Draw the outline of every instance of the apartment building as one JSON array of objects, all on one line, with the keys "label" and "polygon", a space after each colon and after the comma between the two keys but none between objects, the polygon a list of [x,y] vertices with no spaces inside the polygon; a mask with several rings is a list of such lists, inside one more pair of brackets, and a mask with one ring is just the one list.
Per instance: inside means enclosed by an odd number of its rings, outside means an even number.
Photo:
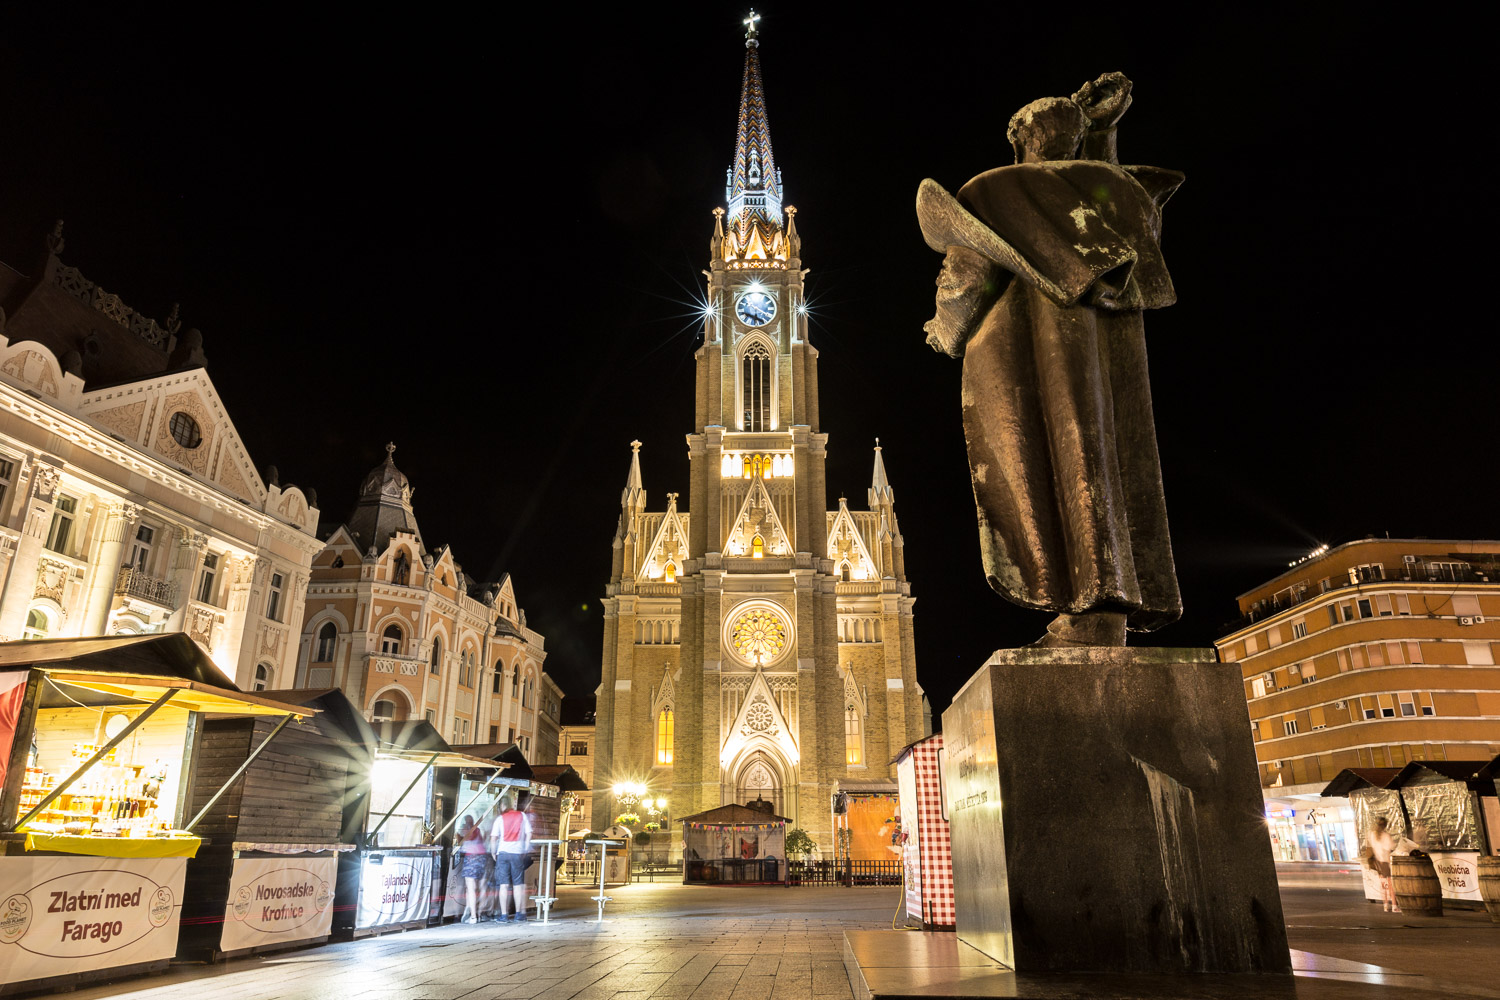
[{"label": "apartment building", "polygon": [[1322,547],[1237,599],[1241,618],[1215,644],[1223,661],[1240,663],[1269,825],[1278,857],[1289,860],[1348,860],[1358,853],[1346,800],[1321,799],[1321,789],[1346,767],[1399,767],[1413,760],[1486,760],[1500,752],[1500,670],[1495,659],[1500,640],[1500,541],[1368,538],[1330,548]]}]

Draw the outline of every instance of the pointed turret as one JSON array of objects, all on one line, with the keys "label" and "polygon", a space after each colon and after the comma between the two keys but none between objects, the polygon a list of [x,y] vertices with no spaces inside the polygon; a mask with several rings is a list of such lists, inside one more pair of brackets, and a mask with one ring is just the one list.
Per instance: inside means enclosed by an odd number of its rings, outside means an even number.
[{"label": "pointed turret", "polygon": [[782,179],[776,167],[771,144],[758,51],[758,16],[752,9],[747,20],[746,53],[734,160],[726,173],[727,233],[722,242],[722,254],[725,261],[779,261],[783,267],[788,255],[788,245],[782,227]]},{"label": "pointed turret", "polygon": [[643,484],[639,458],[639,452],[642,442],[638,440],[631,441],[632,453],[631,463],[627,477],[627,482],[622,494],[622,506],[644,506],[645,500]]},{"label": "pointed turret", "polygon": [[394,464],[393,455],[396,446],[390,442],[386,447],[387,459],[366,476],[360,488],[359,498],[346,526],[362,547],[368,546],[378,553],[383,551],[396,531],[405,531],[415,534],[420,544],[421,538],[411,504],[412,489],[407,478]]},{"label": "pointed turret", "polygon": [[637,536],[637,525],[646,503],[646,498],[640,466],[639,453],[642,442],[635,440],[631,441],[632,455],[626,483],[621,496],[622,510],[614,542],[614,553],[612,569],[612,579],[617,582],[624,576],[632,575],[635,565],[635,554],[639,540]]},{"label": "pointed turret", "polygon": [[894,503],[894,492],[888,480],[882,456],[882,448],[877,437],[874,449],[874,465],[871,486],[869,490],[869,503],[871,510],[877,509],[882,505]]}]

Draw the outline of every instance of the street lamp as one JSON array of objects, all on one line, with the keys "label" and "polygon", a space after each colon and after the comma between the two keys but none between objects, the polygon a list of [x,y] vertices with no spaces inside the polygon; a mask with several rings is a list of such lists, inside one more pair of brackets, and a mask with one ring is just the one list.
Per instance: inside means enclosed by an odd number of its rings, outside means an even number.
[{"label": "street lamp", "polygon": [[633,782],[621,782],[614,785],[612,791],[621,812],[615,819],[616,823],[628,829],[639,824],[639,817],[634,811],[635,806],[646,796],[648,790],[644,784]]}]

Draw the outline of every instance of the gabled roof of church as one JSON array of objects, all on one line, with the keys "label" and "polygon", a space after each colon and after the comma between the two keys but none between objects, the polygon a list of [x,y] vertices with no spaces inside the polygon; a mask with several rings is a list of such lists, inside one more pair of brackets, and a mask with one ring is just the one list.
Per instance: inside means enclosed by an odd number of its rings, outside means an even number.
[{"label": "gabled roof of church", "polygon": [[847,559],[851,565],[851,570],[858,571],[863,567],[866,571],[860,578],[880,576],[880,567],[871,554],[863,535],[848,509],[846,499],[841,497],[839,509],[829,528],[827,557],[835,561],[836,566]]},{"label": "gabled roof of church", "polygon": [[412,492],[408,478],[394,465],[393,454],[396,446],[392,443],[387,445],[387,459],[366,476],[360,488],[358,500],[346,523],[349,532],[364,547],[374,547],[377,552],[383,551],[396,531],[411,532],[421,544],[421,535],[409,500]]}]

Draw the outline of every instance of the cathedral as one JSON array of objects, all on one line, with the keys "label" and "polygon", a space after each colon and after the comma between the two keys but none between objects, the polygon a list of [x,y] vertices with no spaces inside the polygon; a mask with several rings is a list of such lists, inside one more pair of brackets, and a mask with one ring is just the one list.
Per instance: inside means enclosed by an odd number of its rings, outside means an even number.
[{"label": "cathedral", "polygon": [[693,428],[687,437],[691,471],[686,503],[666,492],[664,509],[649,510],[638,440],[632,446],[606,597],[601,679],[597,711],[594,816],[620,813],[610,788],[621,781],[643,784],[678,817],[726,804],[761,800],[809,832],[828,856],[834,849],[832,799],[838,791],[892,782],[896,751],[924,735],[923,697],[917,682],[911,595],[891,488],[877,441],[866,509],[855,509],[842,497],[830,511],[824,475],[828,436],[820,430],[817,351],[808,339],[801,240],[772,154],[753,14],[746,49],[736,146],[726,186],[727,208],[715,208],[703,343],[696,352]]}]

